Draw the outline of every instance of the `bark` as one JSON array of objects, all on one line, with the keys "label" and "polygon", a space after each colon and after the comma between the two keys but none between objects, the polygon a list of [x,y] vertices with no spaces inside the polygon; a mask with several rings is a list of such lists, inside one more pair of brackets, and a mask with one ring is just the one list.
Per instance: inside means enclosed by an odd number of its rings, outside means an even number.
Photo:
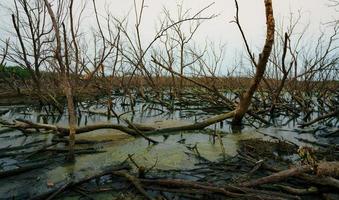
[{"label": "bark", "polygon": [[56,17],[48,0],[44,0],[45,4],[46,7],[52,22],[53,28],[55,32],[56,41],[55,58],[57,59],[60,69],[61,76],[62,78],[62,82],[67,101],[67,105],[69,116],[69,140],[70,138],[69,147],[69,155],[68,159],[71,161],[74,161],[74,147],[75,143],[76,123],[76,115],[73,97],[72,88],[69,77],[69,67],[67,43],[65,27],[63,23],[64,33],[64,40],[65,46],[64,44],[65,54],[65,61],[66,63],[64,64],[61,51],[62,47],[61,36],[59,26]]},{"label": "bark", "polygon": [[339,177],[339,162],[337,161],[333,161],[335,162],[322,162],[318,163],[317,168],[317,172],[316,170],[317,176],[326,176]]},{"label": "bark", "polygon": [[59,194],[58,190],[59,191],[61,190],[63,191],[68,189],[69,188],[80,185],[94,179],[99,178],[103,176],[112,174],[115,171],[123,170],[127,170],[130,169],[130,166],[125,163],[123,164],[109,167],[103,171],[97,174],[95,174],[91,176],[87,176],[75,182],[73,181],[67,182],[61,185],[60,187],[54,188],[46,192],[30,198],[31,200],[35,200],[46,199],[52,196],[53,199],[55,196],[55,194]]},{"label": "bark", "polygon": [[140,179],[141,182],[148,185],[154,185],[166,187],[186,188],[193,188],[208,191],[214,193],[222,194],[223,195],[229,197],[242,197],[247,195],[245,194],[239,194],[234,192],[228,191],[229,189],[234,190],[234,188],[233,187],[227,188],[226,186],[224,187],[216,187],[212,185],[199,183],[200,182],[189,181],[178,179],[158,179],[152,180],[144,179]]},{"label": "bark", "polygon": [[248,111],[253,95],[257,89],[260,83],[263,78],[266,68],[267,63],[273,47],[274,39],[275,24],[274,20],[272,4],[272,0],[265,0],[266,16],[267,32],[265,44],[261,54],[260,53],[258,63],[253,63],[256,67],[256,71],[255,76],[252,80],[250,86],[244,94],[240,97],[240,101],[235,111],[235,115],[232,122],[233,125],[241,125],[242,120],[246,112]]},{"label": "bark", "polygon": [[112,172],[113,175],[121,176],[125,178],[132,183],[135,187],[146,199],[150,200],[154,200],[155,199],[151,197],[144,189],[141,184],[140,180],[137,178],[131,175],[125,171],[115,171],[117,172]]},{"label": "bark", "polygon": [[140,179],[141,183],[148,187],[152,185],[163,188],[176,188],[181,190],[186,188],[193,191],[195,189],[196,189],[202,192],[206,192],[216,194],[220,194],[227,197],[239,199],[273,199],[269,197],[275,196],[274,200],[275,199],[301,199],[297,197],[290,195],[277,192],[262,190],[250,189],[252,188],[239,187],[232,185],[223,185],[222,187],[211,184],[179,179]]},{"label": "bark", "polygon": [[269,183],[278,182],[292,176],[294,176],[307,172],[311,172],[313,169],[313,167],[309,165],[303,165],[305,166],[296,167],[286,170],[281,171],[276,173],[269,176],[264,177],[246,182],[241,183],[240,185],[246,187],[251,187]]},{"label": "bark", "polygon": [[282,91],[284,87],[286,81],[288,77],[289,73],[292,68],[293,64],[293,62],[291,63],[288,69],[286,69],[286,66],[285,61],[287,52],[289,37],[287,33],[285,33],[284,45],[283,50],[282,59],[281,57],[282,63],[282,68],[283,76],[277,89],[274,93],[273,100],[270,110],[270,113],[273,113],[274,109],[275,109],[276,105],[278,102],[280,94]]},{"label": "bark", "polygon": [[[189,131],[194,130],[203,129],[211,125],[229,118],[232,118],[234,115],[234,111],[222,114],[211,117],[203,121],[192,124],[186,125],[167,128],[153,129],[155,128],[140,125],[133,127],[135,128],[116,124],[100,124],[90,125],[83,127],[79,127],[75,128],[75,133],[79,134],[96,130],[101,129],[116,129],[135,137],[138,136],[143,136],[137,132],[141,132],[144,136],[147,135],[176,132],[181,131]],[[21,130],[32,129],[36,129],[53,130],[58,134],[62,136],[66,136],[70,133],[70,128],[66,127],[62,127],[54,125],[48,124],[35,123],[25,120],[17,119],[14,124],[9,123],[4,121],[9,127],[16,128]],[[146,130],[142,132],[141,130]],[[139,131],[134,130],[138,129]]]},{"label": "bark", "polygon": [[335,188],[338,190],[339,188],[339,180],[332,177],[322,177],[316,176],[305,174],[301,174],[297,176],[299,178],[310,183],[311,183],[323,186]]},{"label": "bark", "polygon": [[320,121],[333,117],[339,117],[339,108],[338,110],[334,110],[334,111],[327,114],[321,116],[313,120],[306,123],[300,125],[301,128],[303,128],[307,126],[309,126]]}]

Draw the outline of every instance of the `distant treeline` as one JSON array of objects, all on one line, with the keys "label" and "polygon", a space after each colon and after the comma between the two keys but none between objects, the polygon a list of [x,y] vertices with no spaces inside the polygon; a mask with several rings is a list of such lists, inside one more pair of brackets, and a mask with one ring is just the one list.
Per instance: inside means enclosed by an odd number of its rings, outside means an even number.
[{"label": "distant treeline", "polygon": [[29,73],[28,69],[18,66],[6,66],[0,65],[0,78],[1,76],[10,77],[15,77],[25,79],[27,79],[31,77],[30,71]]}]

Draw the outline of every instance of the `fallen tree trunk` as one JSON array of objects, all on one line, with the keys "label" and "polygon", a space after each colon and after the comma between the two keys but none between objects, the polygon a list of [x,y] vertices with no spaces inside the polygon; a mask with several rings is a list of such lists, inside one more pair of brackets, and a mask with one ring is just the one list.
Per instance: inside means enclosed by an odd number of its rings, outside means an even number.
[{"label": "fallen tree trunk", "polygon": [[[29,129],[37,129],[52,130],[61,135],[62,136],[68,136],[69,134],[69,128],[67,127],[63,127],[49,124],[35,123],[31,122],[27,120],[17,119],[12,127],[16,128]],[[76,133],[79,134],[101,129],[114,129],[119,130],[130,135],[135,136],[137,135],[136,131],[132,129],[122,125],[112,124],[97,124],[93,125],[90,125],[83,127],[76,128]]]},{"label": "fallen tree trunk", "polygon": [[315,183],[321,185],[331,186],[332,187],[339,188],[339,180],[332,177],[339,177],[339,162],[319,162],[316,167],[316,172],[317,176],[308,175],[306,173],[314,171],[314,167],[310,165],[306,165],[294,167],[286,170],[280,171],[271,175],[253,180],[241,183],[240,186],[249,187],[258,186],[263,184],[279,182],[290,177],[295,176],[309,182]]},{"label": "fallen tree trunk", "polygon": [[0,171],[0,178],[3,178],[16,175],[39,168],[46,166],[46,163],[38,163],[36,164],[32,164],[21,167],[17,167],[19,168],[4,171]]},{"label": "fallen tree trunk", "polygon": [[139,179],[135,177],[124,171],[116,171],[111,173],[114,175],[121,176],[125,178],[132,183],[135,187],[146,199],[150,200],[154,200],[155,199],[151,197],[144,189],[141,184]]},{"label": "fallen tree trunk", "polygon": [[339,180],[332,177],[322,177],[311,175],[305,174],[301,174],[297,176],[299,178],[310,183],[316,184],[318,185],[330,187],[335,188],[338,190],[339,190]]},{"label": "fallen tree trunk", "polygon": [[268,176],[253,180],[241,183],[240,186],[249,187],[251,187],[269,183],[278,182],[292,176],[298,175],[303,173],[310,172],[314,169],[313,168],[311,165],[302,165],[304,166],[300,166],[285,170],[278,172]]},{"label": "fallen tree trunk", "polygon": [[147,188],[147,185],[156,185],[157,187],[168,188],[177,188],[181,189],[188,188],[189,190],[196,189],[200,191],[203,191],[215,194],[219,194],[223,195],[227,197],[240,199],[244,198],[245,199],[272,199],[268,197],[274,196],[278,199],[301,199],[297,197],[292,195],[277,192],[262,190],[260,190],[243,187],[239,187],[231,185],[216,186],[208,183],[203,183],[185,180],[179,179],[140,179],[140,182],[144,184]]},{"label": "fallen tree trunk", "polygon": [[29,199],[33,200],[37,200],[50,198],[50,196],[52,200],[56,195],[60,194],[60,192],[65,191],[65,190],[74,186],[80,185],[94,179],[99,178],[103,176],[112,174],[115,171],[123,170],[127,170],[131,168],[128,164],[124,163],[116,166],[111,166],[99,173],[91,176],[85,177],[81,179],[80,180],[67,182],[61,185],[60,187],[54,188],[46,192],[36,196],[35,196]]},{"label": "fallen tree trunk", "polygon": [[305,123],[298,125],[302,128],[307,127],[305,126],[309,126],[320,121],[333,117],[339,117],[339,110],[335,110],[335,111],[329,113],[321,116],[313,120],[306,123]]},{"label": "fallen tree trunk", "polygon": [[[76,133],[79,134],[101,129],[115,129],[123,132],[135,137],[140,136],[140,132],[146,135],[150,135],[164,133],[168,133],[182,131],[186,131],[203,129],[211,125],[219,122],[233,117],[236,112],[232,111],[231,112],[225,113],[211,117],[203,121],[192,124],[173,127],[167,128],[163,128],[155,129],[151,127],[147,127],[143,126],[143,128],[147,130],[152,130],[150,131],[145,131],[141,132],[141,130],[138,131],[130,127],[116,124],[101,124],[89,125],[84,127],[80,127],[76,128]],[[36,129],[53,130],[58,134],[62,136],[67,136],[69,133],[69,127],[62,127],[54,125],[48,124],[34,123],[26,120],[20,119],[15,120],[15,124],[11,124],[10,127],[14,128],[23,129]]]},{"label": "fallen tree trunk", "polygon": [[339,177],[339,162],[335,161],[336,162],[322,162],[318,163],[317,168],[317,172],[316,170],[317,176],[326,176]]}]

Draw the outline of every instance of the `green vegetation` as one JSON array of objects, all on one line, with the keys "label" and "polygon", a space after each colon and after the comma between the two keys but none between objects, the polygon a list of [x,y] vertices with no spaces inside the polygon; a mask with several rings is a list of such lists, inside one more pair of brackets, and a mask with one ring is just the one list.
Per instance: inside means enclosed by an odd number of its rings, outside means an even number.
[{"label": "green vegetation", "polygon": [[3,76],[9,77],[13,76],[18,78],[25,79],[31,78],[31,76],[30,72],[26,69],[19,66],[8,66],[0,65],[0,77]]}]

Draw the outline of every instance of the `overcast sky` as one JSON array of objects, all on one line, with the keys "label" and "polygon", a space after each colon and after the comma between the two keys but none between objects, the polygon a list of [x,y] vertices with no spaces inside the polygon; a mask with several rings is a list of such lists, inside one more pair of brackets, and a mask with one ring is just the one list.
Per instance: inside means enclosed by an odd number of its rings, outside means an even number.
[{"label": "overcast sky", "polygon": [[[163,11],[164,6],[171,11],[171,15],[176,16],[177,4],[183,2],[184,9],[191,9],[191,13],[198,11],[211,3],[216,2],[205,12],[206,16],[212,14],[220,14],[214,19],[204,22],[196,35],[195,40],[199,43],[203,44],[208,39],[217,43],[225,43],[227,46],[227,52],[241,51],[243,44],[238,30],[235,24],[229,22],[234,19],[235,11],[235,5],[233,0],[145,0],[146,7],[144,11],[144,15],[141,27],[143,38],[145,43],[154,35],[157,22]],[[287,25],[291,12],[296,18],[299,11],[302,16],[299,31],[308,24],[310,24],[308,35],[319,35],[320,31],[324,29],[323,23],[339,19],[339,13],[335,9],[328,6],[328,0],[273,0],[273,6],[277,25],[283,22]],[[253,50],[262,48],[265,32],[264,0],[238,0],[240,9],[240,20]],[[105,10],[109,10],[114,15],[121,18],[130,12],[130,23],[134,23],[133,10],[133,0],[96,0],[99,12],[103,16],[105,16]],[[0,29],[2,37],[9,36],[3,33],[10,24],[10,17],[6,11],[0,8]],[[88,26],[95,25],[91,0],[87,0],[88,6],[82,26]],[[0,4],[9,5],[15,0],[0,0]],[[136,0],[139,5],[141,0]]]},{"label": "overcast sky", "polygon": [[[211,8],[207,10],[206,15],[214,13],[220,15],[212,20],[205,22],[201,28],[198,35],[199,40],[206,38],[216,41],[220,41],[226,43],[230,46],[238,46],[241,40],[237,27],[233,24],[228,22],[234,19],[235,11],[235,5],[233,0],[158,0],[145,0],[146,7],[142,25],[142,30],[145,35],[153,35],[155,28],[156,19],[159,17],[164,7],[168,8],[175,16],[177,4],[183,2],[185,9],[192,9],[192,13],[199,10],[213,2],[216,2]],[[316,34],[320,31],[321,23],[325,23],[339,18],[339,13],[332,8],[328,8],[328,0],[273,0],[275,16],[278,24],[283,20],[287,23],[292,12],[297,17],[299,11],[301,12],[302,18],[299,31],[309,23],[310,25],[310,33]],[[249,40],[254,46],[261,47],[262,40],[265,36],[264,0],[239,0],[240,14],[240,19]],[[104,0],[96,1],[118,16],[124,16],[133,8],[133,0],[107,0],[105,5]],[[141,0],[137,0],[139,3]]]}]

